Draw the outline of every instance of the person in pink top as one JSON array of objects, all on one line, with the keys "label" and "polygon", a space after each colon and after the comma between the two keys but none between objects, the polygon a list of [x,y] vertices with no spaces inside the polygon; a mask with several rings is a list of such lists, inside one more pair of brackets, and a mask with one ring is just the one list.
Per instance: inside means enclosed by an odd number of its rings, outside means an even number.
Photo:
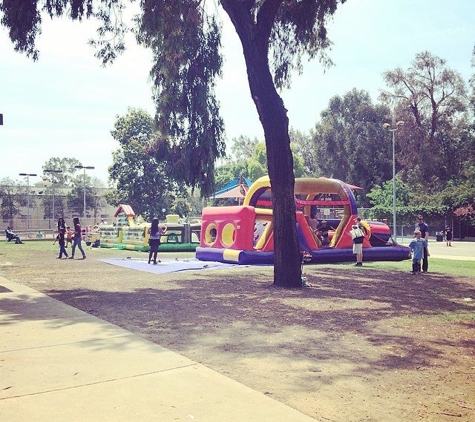
[{"label": "person in pink top", "polygon": [[150,250],[149,253],[148,264],[150,264],[153,257],[153,264],[157,264],[157,259],[158,251],[160,244],[160,239],[163,234],[165,234],[166,230],[159,227],[159,222],[158,218],[153,218],[151,226],[148,230],[149,236],[150,234],[149,241]]}]

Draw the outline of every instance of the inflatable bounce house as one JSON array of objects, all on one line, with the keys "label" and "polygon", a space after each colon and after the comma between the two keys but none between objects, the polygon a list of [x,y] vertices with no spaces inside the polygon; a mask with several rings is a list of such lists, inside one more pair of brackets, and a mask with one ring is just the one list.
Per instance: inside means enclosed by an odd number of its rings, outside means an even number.
[{"label": "inflatable bounce house", "polygon": [[119,205],[114,215],[115,221],[111,224],[99,224],[100,242],[100,246],[109,248],[124,249],[143,251],[147,251],[149,247],[148,244],[148,240],[146,237],[147,227],[139,218],[137,219],[131,206],[127,205]]},{"label": "inflatable bounce house", "polygon": [[[166,224],[160,224],[161,228],[166,228],[166,232],[161,238],[161,243],[158,251],[195,251],[200,242],[201,224],[200,219],[180,219],[179,215],[172,214],[166,216]],[[148,224],[147,229],[151,226]],[[148,241],[148,234],[147,236],[147,243]]]},{"label": "inflatable bounce house", "polygon": [[[136,217],[132,207],[128,205],[120,205],[114,215],[115,220],[112,225],[104,224],[99,225],[100,242],[100,246],[103,247],[141,251],[148,251],[150,248],[148,244],[149,235],[148,230],[151,224],[143,221],[141,217]],[[167,229],[161,240],[160,251],[194,251],[199,244],[201,225],[199,221],[194,221],[190,224],[188,221],[180,222],[179,215],[166,215],[167,222],[159,225]]]},{"label": "inflatable bounce house", "polygon": [[[201,260],[243,264],[273,264],[274,256],[274,236],[272,202],[272,192],[269,177],[265,176],[254,182],[247,192],[242,206],[220,207],[208,207],[203,209],[200,246],[196,250],[196,257]],[[352,240],[350,232],[358,215],[356,201],[350,186],[338,179],[320,178],[300,178],[295,180],[296,223],[300,250],[305,258],[305,262],[316,263],[348,262],[355,260],[352,250]],[[390,229],[385,223],[368,221],[369,226],[363,244],[364,261],[397,261],[410,258],[410,248],[392,243]],[[311,216],[315,216],[321,223],[324,219],[330,227],[328,238],[323,239],[317,230],[312,229]]]}]

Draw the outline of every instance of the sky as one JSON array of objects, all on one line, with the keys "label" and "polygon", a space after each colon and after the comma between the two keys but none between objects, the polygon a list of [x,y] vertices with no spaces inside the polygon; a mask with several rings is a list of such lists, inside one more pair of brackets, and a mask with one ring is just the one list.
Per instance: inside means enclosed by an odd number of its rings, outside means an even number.
[{"label": "sky", "polygon": [[[110,134],[117,116],[126,115],[128,107],[142,108],[154,115],[149,78],[152,57],[150,52],[129,41],[127,51],[111,66],[103,69],[86,41],[94,36],[95,23],[91,22],[75,23],[65,20],[51,20],[47,17],[43,20],[42,33],[36,42],[41,56],[36,63],[14,51],[5,28],[0,27],[0,112],[5,123],[0,128],[0,180],[7,177],[20,181],[24,180],[18,173],[31,173],[42,174],[42,165],[51,157],[75,157],[85,166],[95,166],[86,173],[107,183],[108,175],[107,169],[112,163],[112,152],[119,147]],[[407,71],[417,54],[426,51],[446,60],[448,67],[459,72],[466,82],[475,72],[471,65],[472,52],[475,45],[475,2],[471,0],[348,0],[337,11],[329,25],[329,36],[334,44],[329,54],[336,65],[326,70],[316,61],[304,62],[303,75],[294,74],[291,88],[280,93],[287,109],[291,127],[306,133],[312,130],[334,95],[342,96],[353,88],[367,91],[375,103],[384,86],[382,73],[400,67]],[[231,145],[232,139],[241,135],[263,140],[263,131],[250,95],[239,39],[224,15],[223,43],[225,60],[222,79],[218,81],[216,92],[226,127],[227,146]],[[32,176],[30,184],[36,183]]]}]

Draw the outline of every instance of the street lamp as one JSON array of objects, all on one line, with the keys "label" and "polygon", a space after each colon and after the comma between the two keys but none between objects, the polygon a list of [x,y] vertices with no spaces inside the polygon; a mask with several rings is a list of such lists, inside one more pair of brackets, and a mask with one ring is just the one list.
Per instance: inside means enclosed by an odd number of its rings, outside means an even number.
[{"label": "street lamp", "polygon": [[25,176],[27,179],[27,236],[29,236],[30,213],[30,205],[29,186],[30,186],[29,181],[29,177],[32,176],[37,176],[37,174],[29,173],[19,173],[20,176]]},{"label": "street lamp", "polygon": [[95,167],[93,166],[88,166],[76,165],[75,168],[78,169],[83,169],[83,181],[84,185],[83,188],[84,192],[83,203],[83,218],[87,217],[86,216],[86,169],[89,170],[95,169]]},{"label": "street lamp", "polygon": [[383,128],[387,130],[392,133],[392,163],[393,185],[393,232],[394,242],[397,238],[396,221],[396,185],[395,178],[396,174],[395,169],[395,133],[400,127],[404,125],[404,121],[398,121],[393,128],[389,123],[383,124]]},{"label": "street lamp", "polygon": [[[54,186],[54,175],[53,175],[51,180],[52,186],[52,211],[53,219],[55,219],[55,205]],[[64,172],[62,170],[54,169],[46,169],[45,168],[44,173],[49,173],[56,174]]]}]

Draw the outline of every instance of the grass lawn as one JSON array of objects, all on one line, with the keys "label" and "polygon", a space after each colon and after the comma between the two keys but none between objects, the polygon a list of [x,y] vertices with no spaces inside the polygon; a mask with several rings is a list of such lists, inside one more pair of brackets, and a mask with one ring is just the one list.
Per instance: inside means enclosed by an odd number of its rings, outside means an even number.
[{"label": "grass lawn", "polygon": [[[473,277],[475,273],[475,260],[454,260],[438,258],[429,258],[429,271],[432,273],[437,273],[461,276]],[[377,269],[408,272],[411,271],[411,263],[410,259],[405,261],[395,262],[375,262],[365,263],[364,265],[373,269]]]},{"label": "grass lawn", "polygon": [[[458,260],[438,258],[429,258],[429,272],[434,273],[471,277],[475,274],[475,260]],[[53,256],[58,253],[59,247],[57,243],[54,246],[52,240],[46,241],[27,241],[22,245],[17,245],[12,242],[0,242],[0,261],[8,258],[8,256],[15,257],[21,257],[25,252],[25,248],[29,251],[47,252],[50,251]],[[148,256],[143,252],[105,248],[100,248],[86,249],[84,241],[83,246],[89,259],[98,259],[116,257],[124,257],[129,256],[139,258]],[[364,262],[364,268],[407,272],[411,271],[411,260],[407,260],[396,262],[391,261],[369,262]],[[161,256],[166,259],[183,258],[191,258],[195,256],[194,252],[160,252]],[[341,265],[348,266],[349,263],[341,263],[339,264],[319,264],[325,267],[333,267]],[[70,251],[71,247],[66,250]]]}]

